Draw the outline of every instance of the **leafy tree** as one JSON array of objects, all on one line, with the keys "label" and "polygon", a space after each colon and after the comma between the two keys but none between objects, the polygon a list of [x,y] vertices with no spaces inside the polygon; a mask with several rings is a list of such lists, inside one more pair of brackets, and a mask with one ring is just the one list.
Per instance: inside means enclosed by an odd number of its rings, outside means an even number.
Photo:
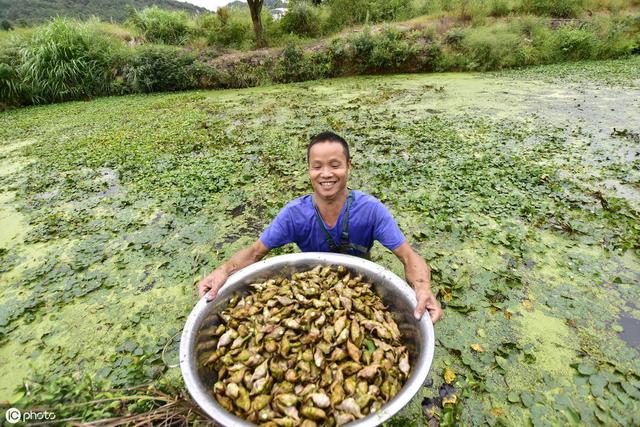
[{"label": "leafy tree", "polygon": [[301,0],[292,4],[284,16],[281,21],[281,26],[286,32],[308,37],[315,37],[319,35],[320,31],[320,18],[317,9],[305,0]]},{"label": "leafy tree", "polygon": [[249,6],[255,34],[256,40],[256,47],[260,48],[268,46],[264,37],[264,33],[261,20],[261,12],[264,0],[246,0]]}]

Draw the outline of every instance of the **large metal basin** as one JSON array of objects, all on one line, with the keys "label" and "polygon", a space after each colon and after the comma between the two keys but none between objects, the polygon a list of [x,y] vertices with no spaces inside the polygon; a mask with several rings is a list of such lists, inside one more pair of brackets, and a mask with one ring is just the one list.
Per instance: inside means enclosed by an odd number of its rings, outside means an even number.
[{"label": "large metal basin", "polygon": [[428,315],[423,316],[420,321],[415,320],[413,313],[416,301],[414,292],[406,282],[382,266],[360,258],[342,254],[310,252],[278,256],[261,261],[245,268],[230,276],[214,301],[207,303],[203,297],[190,313],[183,331],[180,346],[180,366],[187,389],[194,400],[215,422],[225,427],[250,426],[254,424],[235,416],[224,409],[209,392],[216,380],[216,372],[201,365],[214,349],[205,342],[210,341],[212,326],[220,323],[217,314],[225,308],[229,300],[236,291],[249,292],[248,285],[277,276],[289,276],[294,272],[307,270],[319,264],[326,265],[343,265],[354,274],[362,274],[375,285],[375,289],[389,309],[397,314],[396,319],[409,351],[411,367],[410,377],[398,394],[377,412],[347,425],[351,427],[376,426],[387,420],[399,411],[415,396],[426,378],[432,362],[435,344],[433,325]]}]

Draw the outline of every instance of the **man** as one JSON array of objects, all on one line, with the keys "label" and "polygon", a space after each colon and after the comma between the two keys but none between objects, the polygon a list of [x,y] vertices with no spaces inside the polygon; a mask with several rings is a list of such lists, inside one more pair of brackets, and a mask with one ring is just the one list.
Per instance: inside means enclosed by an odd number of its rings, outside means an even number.
[{"label": "man", "polygon": [[367,257],[374,240],[378,240],[398,257],[404,266],[406,280],[415,290],[417,302],[414,315],[419,320],[427,309],[434,324],[442,317],[443,312],[430,287],[430,267],[410,246],[386,207],[376,198],[358,191],[347,189],[347,182],[351,167],[349,148],[345,140],[333,132],[324,132],[312,137],[307,149],[309,175],[314,193],[296,199],[286,205],[259,238],[250,246],[238,252],[201,281],[198,286],[200,296],[206,295],[208,301],[213,300],[230,274],[262,259],[270,249],[294,242],[304,251],[338,252]]}]

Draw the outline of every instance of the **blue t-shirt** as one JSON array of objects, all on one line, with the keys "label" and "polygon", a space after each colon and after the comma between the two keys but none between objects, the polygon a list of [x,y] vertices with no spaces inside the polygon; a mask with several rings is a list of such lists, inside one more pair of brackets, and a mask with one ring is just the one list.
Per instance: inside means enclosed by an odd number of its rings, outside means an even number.
[{"label": "blue t-shirt", "polygon": [[[316,219],[312,195],[305,195],[290,202],[285,206],[262,234],[260,240],[269,250],[290,243],[295,242],[302,252],[330,252],[330,248],[325,236]],[[356,190],[352,190],[354,198],[350,208],[348,229],[350,243],[371,249],[375,239],[389,249],[394,250],[407,240],[390,213],[383,203],[376,198]],[[334,242],[340,246],[340,236],[347,203],[345,202],[334,227],[330,228],[324,223]]]}]

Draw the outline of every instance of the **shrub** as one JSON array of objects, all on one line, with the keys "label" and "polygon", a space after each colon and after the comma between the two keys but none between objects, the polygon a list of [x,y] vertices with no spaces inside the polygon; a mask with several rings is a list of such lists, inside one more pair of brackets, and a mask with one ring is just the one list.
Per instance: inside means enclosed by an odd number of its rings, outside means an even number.
[{"label": "shrub", "polygon": [[318,11],[313,5],[304,0],[293,3],[280,22],[283,30],[286,32],[308,37],[315,37],[319,35],[321,27],[320,18]]},{"label": "shrub", "polygon": [[201,21],[201,30],[210,45],[215,45],[221,47],[230,47],[238,49],[253,47],[254,41],[252,22],[248,10],[240,9],[231,9],[224,7],[219,9],[215,15],[211,14],[207,14],[207,18]]},{"label": "shrub", "polygon": [[240,62],[233,64],[227,69],[221,70],[220,77],[221,86],[227,88],[242,88],[259,86],[270,82],[271,80],[268,70],[268,66],[264,65],[257,65],[245,62]]},{"label": "shrub", "polygon": [[305,61],[303,49],[292,44],[288,44],[283,50],[276,72],[277,80],[283,82],[300,81],[305,72]]},{"label": "shrub", "polygon": [[410,1],[406,0],[379,0],[370,2],[369,10],[370,18],[373,22],[397,20],[403,16],[403,12],[411,7]]},{"label": "shrub", "polygon": [[112,59],[116,46],[108,37],[91,30],[85,25],[68,19],[57,18],[49,24],[39,29],[29,43],[21,51],[21,63],[18,71],[24,84],[30,88],[31,101],[35,103],[59,101],[89,97],[109,93],[112,78],[111,67]]},{"label": "shrub", "polygon": [[419,58],[418,65],[418,70],[421,71],[431,72],[436,71],[442,71],[441,66],[443,58],[443,53],[442,46],[436,40],[426,43],[419,52],[418,57]]},{"label": "shrub", "polygon": [[613,18],[597,18],[579,28],[568,26],[562,26],[548,35],[543,44],[547,62],[572,61],[584,59],[602,59],[615,58],[633,53],[638,47],[637,33],[639,29],[631,17]]},{"label": "shrub", "polygon": [[288,44],[283,51],[274,71],[274,80],[280,82],[291,82],[317,79],[325,77],[329,74],[330,66],[329,57],[325,54],[305,54],[303,50],[293,44]]},{"label": "shrub", "polygon": [[353,51],[353,61],[358,64],[361,71],[396,71],[404,65],[415,58],[419,48],[416,45],[408,43],[404,38],[404,34],[397,30],[389,27],[384,29],[379,35],[373,36],[369,29],[365,29],[362,33],[350,39]]},{"label": "shrub", "polygon": [[125,84],[130,92],[141,92],[172,91],[186,89],[195,87],[198,81],[199,71],[195,56],[182,52],[179,48],[171,46],[149,45],[143,45],[136,48],[124,67],[122,71]]},{"label": "shrub", "polygon": [[530,13],[538,15],[544,15],[559,18],[575,18],[584,10],[584,0],[522,0],[522,10],[526,13]]},{"label": "shrub", "polygon": [[443,37],[443,40],[446,45],[454,46],[455,47],[460,46],[465,36],[465,31],[459,27],[455,27],[446,32]]},{"label": "shrub", "polygon": [[403,33],[390,27],[383,30],[381,34],[376,39],[375,45],[371,55],[370,61],[372,68],[376,68],[380,70],[389,69],[395,70],[401,67],[414,58],[417,51],[417,46],[409,43],[405,38]]},{"label": "shrub", "polygon": [[141,11],[133,11],[129,16],[127,22],[140,30],[147,41],[154,43],[181,45],[185,44],[189,39],[191,31],[189,19],[184,11],[170,11],[161,9],[156,6],[152,6],[146,8]]},{"label": "shrub", "polygon": [[595,52],[598,42],[596,34],[585,29],[566,26],[562,26],[552,33],[545,43],[545,47],[551,61],[572,61],[584,59],[590,59],[595,57]]},{"label": "shrub", "polygon": [[93,31],[104,34],[115,40],[125,42],[129,42],[134,40],[134,30],[124,26],[118,24],[112,23],[103,22],[98,19],[94,17],[86,21],[86,25]]},{"label": "shrub", "polygon": [[500,17],[509,15],[511,12],[511,7],[507,0],[490,0],[488,7],[488,15],[494,17]]},{"label": "shrub", "polygon": [[346,25],[360,24],[368,22],[374,22],[394,20],[402,17],[407,9],[411,8],[411,4],[410,0],[329,0],[330,14],[329,21],[334,29],[342,27]]},{"label": "shrub", "polygon": [[614,58],[638,52],[640,45],[640,16],[634,17],[622,17],[613,19],[601,18],[596,18],[593,24],[594,28],[590,30],[598,35],[598,43],[594,57],[599,59]]},{"label": "shrub", "polygon": [[350,59],[351,55],[349,51],[349,44],[343,38],[334,38],[327,47],[326,53],[330,59],[329,72],[329,76],[336,76],[350,74],[350,69],[354,67]]},{"label": "shrub", "polygon": [[455,0],[453,3],[453,14],[461,20],[478,22],[479,20],[481,23],[488,14],[488,6],[486,1],[480,0]]},{"label": "shrub", "polygon": [[467,65],[467,68],[473,70],[481,70],[498,69],[523,65],[525,61],[521,53],[521,43],[522,37],[518,34],[512,32],[509,27],[502,25],[497,25],[492,27],[486,27],[474,29],[470,29],[467,33],[462,43],[464,51],[467,52],[470,61]]},{"label": "shrub", "polygon": [[18,45],[4,46],[0,51],[0,110],[10,105],[19,105],[30,97],[25,93],[26,89],[23,84],[19,74],[19,68],[21,59]]}]

